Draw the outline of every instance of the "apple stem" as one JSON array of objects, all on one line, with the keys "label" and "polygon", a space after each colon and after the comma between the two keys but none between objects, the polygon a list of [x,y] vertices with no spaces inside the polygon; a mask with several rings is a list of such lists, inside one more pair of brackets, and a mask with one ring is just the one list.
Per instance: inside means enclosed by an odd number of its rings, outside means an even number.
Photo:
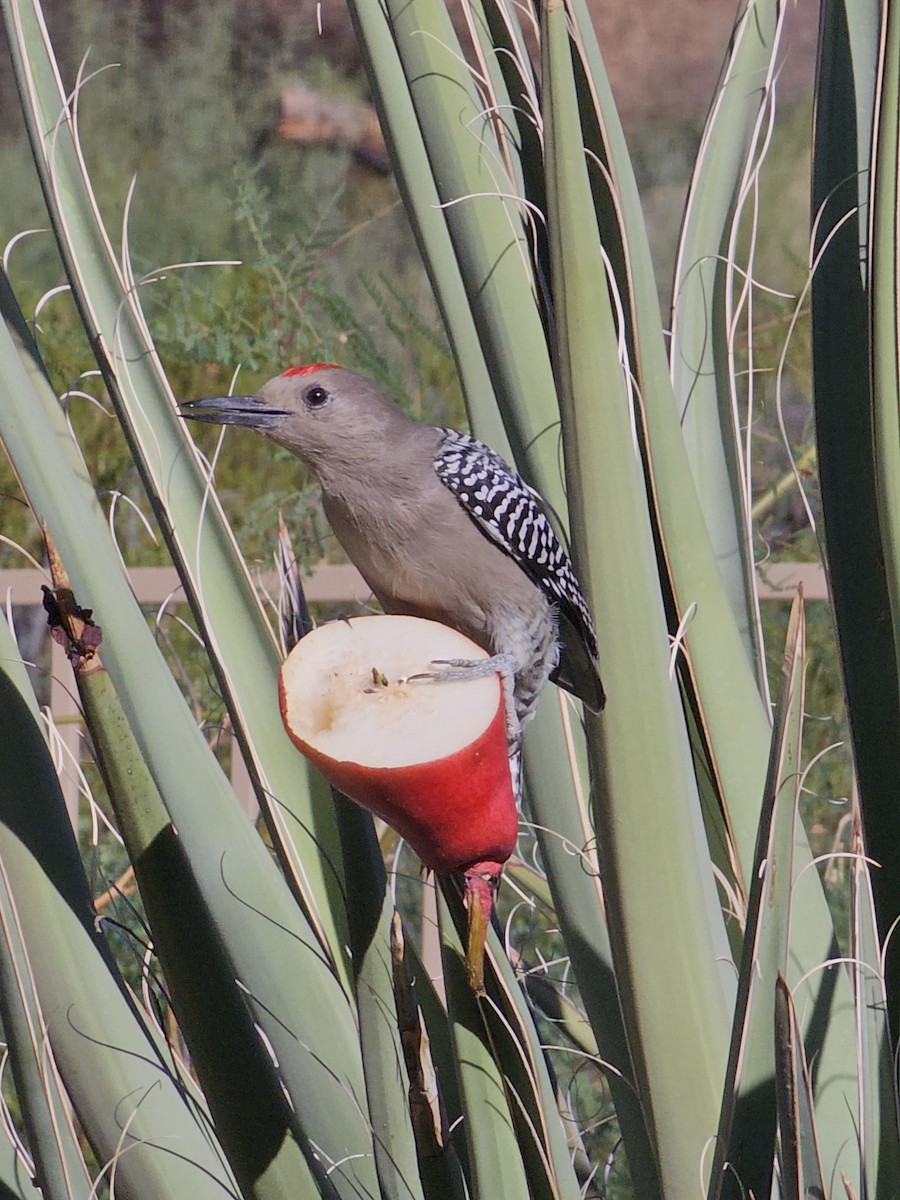
[{"label": "apple stem", "polygon": [[485,995],[484,976],[484,954],[487,932],[492,915],[494,899],[504,864],[493,861],[484,861],[472,865],[464,871],[465,885],[465,902],[468,914],[468,937],[466,959],[468,982],[477,996]]}]

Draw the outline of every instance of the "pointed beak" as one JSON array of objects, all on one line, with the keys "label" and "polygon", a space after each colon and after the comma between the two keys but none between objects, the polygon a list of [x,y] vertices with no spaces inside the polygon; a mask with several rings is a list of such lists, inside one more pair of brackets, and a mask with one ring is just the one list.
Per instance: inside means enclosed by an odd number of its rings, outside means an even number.
[{"label": "pointed beak", "polygon": [[290,415],[286,410],[277,408],[254,396],[232,396],[193,400],[179,405],[178,410],[180,416],[201,422],[251,427],[264,432],[270,429],[283,418]]}]

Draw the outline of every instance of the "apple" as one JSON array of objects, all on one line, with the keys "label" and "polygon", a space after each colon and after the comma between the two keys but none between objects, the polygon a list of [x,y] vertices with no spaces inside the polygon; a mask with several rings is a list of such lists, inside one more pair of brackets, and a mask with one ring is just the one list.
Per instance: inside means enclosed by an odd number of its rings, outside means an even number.
[{"label": "apple", "polygon": [[487,660],[487,653],[456,630],[422,618],[382,614],[327,623],[300,640],[283,665],[280,677],[280,706],[286,730],[298,749],[345,795],[389,823],[408,842],[425,866],[439,873],[461,872],[465,878],[469,923],[468,970],[473,989],[483,993],[483,947],[494,894],[503,866],[517,844],[518,815],[509,766],[503,689],[498,674],[434,680],[444,660]]}]

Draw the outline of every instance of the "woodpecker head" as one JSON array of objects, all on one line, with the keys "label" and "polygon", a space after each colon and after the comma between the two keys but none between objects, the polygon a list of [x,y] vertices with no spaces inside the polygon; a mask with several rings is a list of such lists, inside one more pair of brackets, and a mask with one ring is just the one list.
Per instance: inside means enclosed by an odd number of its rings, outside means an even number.
[{"label": "woodpecker head", "polygon": [[356,373],[332,364],[319,363],[290,369],[265,383],[257,394],[195,400],[179,405],[180,416],[203,422],[251,427],[294,453],[320,476],[338,458],[345,468],[352,463],[370,467],[378,446],[402,436],[405,429],[417,427],[375,383]]}]

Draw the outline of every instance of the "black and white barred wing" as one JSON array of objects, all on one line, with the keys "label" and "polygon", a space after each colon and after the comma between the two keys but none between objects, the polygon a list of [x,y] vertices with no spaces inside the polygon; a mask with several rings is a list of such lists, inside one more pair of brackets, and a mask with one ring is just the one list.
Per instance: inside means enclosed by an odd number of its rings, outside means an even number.
[{"label": "black and white barred wing", "polygon": [[568,555],[558,539],[537,495],[494,451],[474,438],[452,430],[442,430],[444,437],[433,462],[436,473],[482,530],[521,566],[574,628],[593,663],[597,662],[597,642],[592,619]]}]

